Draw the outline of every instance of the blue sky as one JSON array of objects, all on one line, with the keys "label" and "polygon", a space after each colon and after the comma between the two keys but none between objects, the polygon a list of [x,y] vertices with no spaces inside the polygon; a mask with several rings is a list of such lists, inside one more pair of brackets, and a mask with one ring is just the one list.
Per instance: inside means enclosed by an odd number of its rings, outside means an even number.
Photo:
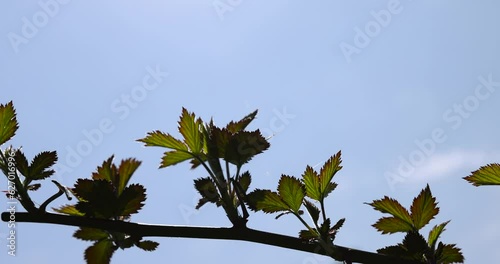
[{"label": "blue sky", "polygon": [[[253,188],[275,188],[281,173],[299,176],[307,165],[318,165],[342,149],[344,169],[335,177],[339,186],[327,202],[327,211],[333,219],[344,217],[348,219],[337,237],[337,244],[371,251],[400,241],[401,236],[380,235],[371,225],[382,215],[363,203],[388,195],[398,199],[406,206],[428,182],[442,210],[430,226],[452,219],[442,238],[445,243],[455,243],[462,248],[467,263],[499,263],[500,255],[495,246],[500,243],[499,213],[494,204],[500,197],[499,188],[475,188],[461,179],[480,166],[492,162],[500,162],[500,127],[497,121],[500,110],[500,36],[498,32],[500,3],[492,0],[473,2],[406,0],[350,2],[321,0],[312,2],[224,0],[194,1],[107,1],[41,0],[37,2],[7,1],[0,10],[0,74],[1,104],[14,100],[21,128],[11,143],[22,147],[29,158],[44,150],[57,150],[60,162],[56,179],[70,186],[79,178],[87,178],[103,160],[115,153],[117,160],[134,156],[143,162],[133,179],[148,188],[148,201],[142,211],[131,220],[139,222],[182,225],[229,226],[221,209],[208,205],[197,211],[193,209],[198,198],[192,186],[192,179],[205,176],[202,170],[190,171],[187,164],[158,170],[162,150],[144,147],[135,140],[156,129],[174,133],[182,106],[206,119],[213,117],[219,126],[259,108],[259,115],[250,128],[259,128],[268,136],[273,135],[270,149],[253,160],[247,167],[253,174]],[[260,262],[312,264],[331,263],[329,259],[305,253],[243,242],[161,238],[159,250],[150,253],[135,249],[116,252],[112,263],[158,262],[162,260],[180,263],[256,263]],[[10,257],[5,246],[0,255],[1,263],[58,263],[64,261],[83,263],[83,251],[90,244],[72,238],[73,227],[20,223],[16,228],[18,247],[17,257]],[[271,216],[258,213],[251,216],[249,227],[295,236],[301,227],[296,219],[285,217],[276,220]],[[47,182],[34,196],[40,203],[55,192],[55,187]],[[5,223],[0,226],[0,234],[5,245],[8,229]],[[60,198],[52,206],[67,203]]]}]

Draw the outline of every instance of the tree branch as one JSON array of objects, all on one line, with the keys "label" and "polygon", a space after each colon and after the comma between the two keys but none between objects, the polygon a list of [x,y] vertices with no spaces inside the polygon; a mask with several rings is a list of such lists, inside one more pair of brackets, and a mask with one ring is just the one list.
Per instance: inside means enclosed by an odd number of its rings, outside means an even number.
[{"label": "tree branch", "polygon": [[[22,212],[15,212],[15,222],[24,222],[43,223],[83,227],[88,227],[119,232],[142,237],[171,237],[194,238],[247,241],[318,254],[331,256],[333,252],[328,253],[323,246],[318,243],[307,243],[298,238],[246,228],[226,228],[204,227],[177,226],[142,224],[130,222],[116,221],[92,218],[71,216],[49,213],[37,214]],[[338,261],[350,261],[354,263],[377,264],[419,264],[422,262],[405,260],[384,255],[339,246],[335,246],[334,250],[342,256]],[[1,217],[2,221],[8,222],[11,216],[11,212],[2,212]]]}]

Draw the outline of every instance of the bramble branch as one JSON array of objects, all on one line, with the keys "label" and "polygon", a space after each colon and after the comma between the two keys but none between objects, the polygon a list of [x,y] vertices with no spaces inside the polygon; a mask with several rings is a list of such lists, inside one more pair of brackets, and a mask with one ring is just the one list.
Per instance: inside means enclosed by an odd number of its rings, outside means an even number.
[{"label": "bramble branch", "polygon": [[[269,245],[323,255],[332,256],[318,243],[307,243],[298,238],[246,228],[229,228],[178,226],[143,224],[130,222],[116,221],[92,218],[71,216],[49,213],[38,214],[22,212],[15,212],[15,222],[25,222],[55,224],[79,227],[88,227],[119,232],[142,237],[170,237],[191,238],[210,239],[233,240],[245,241]],[[335,246],[334,251],[339,252],[342,257],[337,261],[349,261],[353,263],[378,264],[421,264],[417,261],[410,261],[370,252],[338,246]],[[8,222],[11,216],[11,212],[2,212],[1,217],[2,221]]]}]

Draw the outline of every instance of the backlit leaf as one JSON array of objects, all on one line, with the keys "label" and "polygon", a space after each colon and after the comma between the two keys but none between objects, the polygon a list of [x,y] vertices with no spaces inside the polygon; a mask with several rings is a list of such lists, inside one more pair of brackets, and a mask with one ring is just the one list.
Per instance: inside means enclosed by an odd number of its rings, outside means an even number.
[{"label": "backlit leaf", "polygon": [[18,128],[18,123],[16,119],[16,113],[12,101],[10,101],[10,102],[4,105],[5,104],[0,104],[0,145],[1,145],[6,142],[14,136]]},{"label": "backlit leaf", "polygon": [[241,131],[235,134],[231,135],[224,154],[224,159],[233,164],[237,166],[241,166],[246,163],[250,161],[254,156],[259,154],[268,149],[270,145],[268,141],[262,136],[259,130],[250,132],[248,131]]},{"label": "backlit leaf", "polygon": [[299,233],[299,238],[305,240],[309,240],[307,241],[319,239],[319,234],[316,232],[312,232],[309,230],[301,230]]},{"label": "backlit leaf", "polygon": [[46,170],[55,164],[58,158],[55,151],[44,151],[35,156],[32,161],[30,165],[29,171],[29,175],[27,177],[33,180],[40,180],[46,178],[50,176],[54,173],[54,170]]},{"label": "backlit leaf", "polygon": [[119,205],[118,206],[120,212],[121,210],[120,216],[129,216],[136,213],[144,206],[144,202],[146,199],[146,189],[142,185],[136,184],[132,184],[127,186],[124,190],[120,196],[118,201]]},{"label": "backlit leaf", "polygon": [[84,256],[88,264],[109,264],[112,256],[116,248],[111,240],[105,239],[104,239],[87,248],[85,251]]},{"label": "backlit leaf", "polygon": [[439,237],[441,234],[445,229],[445,226],[451,221],[447,221],[443,223],[442,223],[439,225],[434,226],[430,232],[429,233],[428,240],[428,244],[430,248],[435,249],[435,246]]},{"label": "backlit leaf", "polygon": [[251,176],[249,172],[247,171],[242,174],[241,175],[239,179],[239,183],[243,191],[246,193],[251,183]]},{"label": "backlit leaf", "polygon": [[417,232],[411,231],[412,232],[408,232],[403,240],[403,245],[411,256],[416,256],[418,260],[419,259],[427,252],[428,247],[427,243],[425,239],[422,235]]},{"label": "backlit leaf", "polygon": [[312,219],[313,219],[314,223],[317,223],[319,219],[320,210],[311,202],[306,199],[304,201],[304,205],[306,208]]},{"label": "backlit leaf", "polygon": [[136,242],[136,246],[146,251],[152,251],[156,250],[156,249],[159,245],[159,243],[153,241],[147,240],[143,241],[141,241],[137,243]]},{"label": "backlit leaf", "polygon": [[297,214],[302,204],[302,202],[305,196],[305,188],[299,180],[295,178],[286,175],[282,175],[279,182],[278,189],[279,195],[285,203],[289,205],[290,209]]},{"label": "backlit leaf", "polygon": [[500,185],[500,164],[498,163],[494,163],[484,166],[480,167],[480,169],[473,171],[471,175],[466,177],[463,178],[475,186],[488,185]]},{"label": "backlit leaf", "polygon": [[202,196],[203,202],[200,201],[200,202],[196,208],[197,209],[199,209],[204,203],[209,202],[216,203],[220,201],[220,197],[217,191],[215,184],[212,180],[211,178],[207,177],[206,178],[202,178],[194,180],[194,184],[196,189],[200,194]]},{"label": "backlit leaf", "polygon": [[392,215],[397,218],[398,218],[404,222],[406,222],[409,226],[413,226],[412,218],[411,217],[406,208],[403,207],[398,201],[393,199],[386,196],[384,198],[380,200],[376,200],[371,203],[368,203],[368,205],[371,205],[374,209],[379,211],[383,213],[387,213]]},{"label": "backlit leaf", "polygon": [[108,238],[109,234],[105,231],[100,229],[86,227],[82,227],[76,231],[73,235],[73,237],[83,240],[88,241],[97,241]]},{"label": "backlit leaf", "polygon": [[333,156],[324,164],[319,173],[322,196],[324,198],[336,187],[332,186],[331,182],[336,173],[343,167],[339,165],[342,163],[341,156],[341,151],[338,152],[338,153]]},{"label": "backlit leaf", "polygon": [[107,159],[107,160],[103,161],[102,165],[97,167],[97,171],[92,173],[92,178],[96,180],[100,179],[109,181],[116,185],[118,184],[118,176],[119,178],[118,170],[114,164],[112,163],[114,158],[114,154]]},{"label": "backlit leaf", "polygon": [[145,143],[145,146],[154,146],[163,147],[171,149],[184,151],[188,151],[188,147],[181,141],[175,138],[169,134],[164,133],[158,130],[152,132],[148,132],[146,137],[141,139],[138,139],[137,141]]},{"label": "backlit leaf", "polygon": [[249,114],[237,122],[235,122],[231,121],[226,127],[226,129],[230,131],[232,133],[236,133],[245,129],[251,121],[253,121],[257,114],[258,110],[255,110],[255,111]]},{"label": "backlit leaf", "polygon": [[117,183],[114,183],[116,188],[117,188],[118,195],[119,197],[125,187],[128,183],[131,177],[138,167],[140,166],[141,162],[133,158],[129,158],[129,159],[122,160],[118,168],[119,178]]},{"label": "backlit leaf", "polygon": [[188,152],[175,150],[173,151],[165,152],[161,163],[160,168],[164,168],[170,166],[175,165],[184,161],[191,159],[193,159],[193,155]]},{"label": "backlit leaf", "polygon": [[75,205],[65,205],[58,208],[52,208],[54,211],[59,213],[64,214],[75,216],[84,216],[85,214],[79,211],[75,208]]},{"label": "backlit leaf", "polygon": [[194,113],[190,113],[183,107],[179,123],[179,132],[184,136],[184,141],[189,148],[192,153],[196,154],[200,153],[203,147],[203,136],[200,130],[202,125],[201,119],[195,117]]},{"label": "backlit leaf", "polygon": [[29,165],[27,160],[24,154],[21,150],[22,149],[18,149],[15,153],[15,156],[14,156],[16,167],[20,173],[26,177],[29,176]]},{"label": "backlit leaf", "polygon": [[315,170],[311,167],[307,166],[305,171],[302,176],[302,180],[304,183],[306,190],[306,195],[311,198],[315,200],[320,201],[321,199],[321,191],[320,180],[319,176]]},{"label": "backlit leaf", "polygon": [[278,194],[269,190],[256,189],[256,190],[248,194],[247,197],[249,208],[255,211],[261,210],[266,213],[271,213],[291,210],[288,204],[284,202]]},{"label": "backlit leaf", "polygon": [[462,253],[460,248],[457,248],[455,244],[445,244],[439,243],[438,250],[437,250],[440,254],[438,255],[438,259],[437,263],[443,264],[460,263],[464,263],[464,257]]},{"label": "backlit leaf", "polygon": [[428,224],[430,220],[434,218],[439,212],[439,208],[437,206],[436,199],[433,197],[428,184],[425,189],[421,191],[421,192],[416,198],[415,197],[411,206],[411,216],[413,220],[414,227],[418,230]]},{"label": "backlit leaf", "polygon": [[383,234],[401,232],[408,232],[412,230],[413,230],[413,226],[404,221],[399,218],[393,217],[384,217],[379,219],[376,223],[372,225],[374,227]]}]

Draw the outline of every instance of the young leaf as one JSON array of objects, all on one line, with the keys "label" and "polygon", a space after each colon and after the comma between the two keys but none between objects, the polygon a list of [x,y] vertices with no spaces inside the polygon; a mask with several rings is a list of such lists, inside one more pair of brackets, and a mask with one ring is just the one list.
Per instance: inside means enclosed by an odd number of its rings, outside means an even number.
[{"label": "young leaf", "polygon": [[137,141],[145,143],[145,146],[154,146],[163,147],[176,150],[184,151],[188,151],[188,147],[181,141],[175,138],[169,134],[164,133],[158,130],[152,132],[148,132],[146,137],[141,139],[138,139]]},{"label": "young leaf", "polygon": [[383,248],[377,250],[377,253],[385,255],[393,256],[398,257],[407,257],[407,251],[400,245],[396,245],[394,246],[390,246]]},{"label": "young leaf", "polygon": [[289,207],[293,212],[298,213],[299,210],[302,204],[302,202],[305,196],[305,188],[299,180],[293,177],[282,175],[278,185],[278,189],[279,195],[282,199]]},{"label": "young leaf", "polygon": [[380,200],[376,200],[371,203],[366,203],[369,205],[373,207],[374,209],[379,211],[383,213],[387,213],[390,214],[406,223],[411,226],[413,226],[412,218],[411,217],[406,208],[403,207],[398,201],[393,199],[386,196],[384,198]]},{"label": "young leaf", "polygon": [[341,151],[339,151],[339,152],[330,158],[323,166],[319,174],[320,179],[320,183],[322,196],[323,198],[327,197],[330,192],[335,188],[336,184],[332,183],[331,181],[335,175],[342,167],[340,165],[342,161],[341,158]]},{"label": "young leaf", "polygon": [[144,206],[144,202],[146,199],[146,189],[141,185],[137,184],[133,184],[126,187],[123,191],[119,198],[118,203],[118,208],[117,213],[121,216],[129,216],[138,212]]},{"label": "young leaf", "polygon": [[159,243],[153,241],[147,240],[143,241],[141,241],[137,243],[136,242],[136,246],[146,251],[152,251],[156,250],[156,249],[159,245]]},{"label": "young leaf", "polygon": [[12,101],[4,105],[0,103],[0,145],[1,145],[6,142],[14,136],[18,128],[18,123],[16,119],[16,114]]},{"label": "young leaf", "polygon": [[243,191],[246,193],[251,183],[251,176],[249,172],[247,171],[241,175],[239,179],[239,183]]},{"label": "young leaf", "polygon": [[84,256],[88,264],[109,264],[112,256],[116,248],[111,240],[105,239],[104,239],[87,248],[85,251]]},{"label": "young leaf", "polygon": [[119,182],[113,182],[117,190],[117,195],[120,196],[125,187],[128,183],[131,177],[137,168],[140,166],[141,162],[133,158],[129,158],[129,159],[122,160],[119,166],[118,171],[119,176],[118,181]]},{"label": "young leaf", "polygon": [[82,227],[76,231],[73,235],[73,237],[83,240],[88,241],[97,241],[108,238],[109,234],[105,231],[100,229],[86,227]]},{"label": "young leaf", "polygon": [[202,178],[194,180],[194,184],[196,189],[201,194],[202,198],[196,207],[197,210],[207,202],[216,203],[220,202],[220,197],[217,191],[215,184],[211,178],[207,177],[206,178]]},{"label": "young leaf", "polygon": [[316,225],[318,223],[320,211],[314,204],[306,199],[304,199],[304,206],[305,206],[307,210]]},{"label": "young leaf", "polygon": [[55,164],[58,158],[55,151],[48,152],[50,151],[44,151],[35,156],[32,161],[29,168],[29,175],[24,175],[28,178],[34,180],[40,180],[51,176],[55,171],[53,170],[46,170]]},{"label": "young leaf", "polygon": [[398,218],[394,217],[384,217],[380,219],[377,222],[371,226],[375,227],[379,232],[382,232],[382,234],[390,234],[398,232],[408,232],[412,230],[413,230],[413,226],[402,220]]},{"label": "young leaf", "polygon": [[305,186],[306,190],[306,195],[312,199],[319,201],[321,200],[321,187],[319,175],[317,173],[312,167],[308,166],[307,166],[305,171],[302,176],[302,180]]},{"label": "young leaf", "polygon": [[257,114],[258,110],[255,110],[255,111],[249,114],[240,120],[241,121],[235,122],[231,121],[226,127],[227,130],[234,134],[245,129],[251,121],[253,121]]},{"label": "young leaf", "polygon": [[266,213],[272,213],[291,210],[288,204],[284,202],[278,194],[269,190],[263,190],[257,189],[247,195],[247,201],[249,208],[255,211],[261,210]]},{"label": "young leaf", "polygon": [[500,185],[500,164],[496,163],[492,163],[485,166],[480,167],[480,169],[473,171],[471,175],[463,178],[464,179],[471,183],[475,186],[488,185]]},{"label": "young leaf", "polygon": [[161,163],[160,168],[164,168],[170,166],[183,162],[190,159],[193,159],[193,155],[188,152],[175,150],[173,151],[165,152]]},{"label": "young leaf", "polygon": [[268,149],[270,145],[268,141],[262,136],[259,130],[251,132],[247,131],[241,131],[235,134],[231,135],[224,154],[224,159],[233,164],[237,166],[241,166],[246,163],[250,161],[254,156],[259,154]]},{"label": "young leaf", "polygon": [[59,213],[64,214],[75,216],[84,216],[85,214],[81,212],[76,209],[75,205],[65,205],[58,208],[52,208],[54,211]]},{"label": "young leaf", "polygon": [[411,231],[412,232],[408,232],[403,240],[403,245],[404,247],[408,252],[410,256],[414,256],[418,259],[421,259],[423,255],[427,252],[428,248],[427,242],[423,236],[417,232]]},{"label": "young leaf", "polygon": [[22,149],[18,149],[15,153],[15,156],[14,156],[16,167],[20,173],[26,177],[29,176],[30,172],[29,171],[29,165],[27,160],[24,154],[21,150]]},{"label": "young leaf", "polygon": [[202,125],[201,119],[195,117],[194,113],[190,113],[183,107],[181,117],[179,123],[179,132],[184,136],[184,141],[189,148],[191,152],[195,154],[199,154],[203,148],[203,136],[200,130]]},{"label": "young leaf", "polygon": [[301,230],[299,233],[299,238],[305,240],[309,241],[319,239],[319,234],[316,232],[312,232],[309,230]]},{"label": "young leaf", "polygon": [[442,223],[439,225],[434,226],[430,232],[429,233],[428,240],[428,244],[430,248],[434,250],[435,248],[436,243],[438,239],[441,234],[445,229],[445,226],[451,221],[447,221],[443,223]]},{"label": "young leaf", "polygon": [[412,217],[414,227],[418,230],[428,224],[430,220],[434,218],[434,216],[439,213],[439,209],[437,205],[435,197],[433,197],[429,187],[428,184],[425,189],[421,191],[421,192],[416,198],[415,197],[411,206],[411,219]]},{"label": "young leaf", "polygon": [[464,263],[464,257],[461,252],[461,249],[457,248],[455,244],[444,244],[440,242],[438,246],[438,248],[437,252],[439,252],[438,259],[437,263],[443,264],[460,263]]}]

